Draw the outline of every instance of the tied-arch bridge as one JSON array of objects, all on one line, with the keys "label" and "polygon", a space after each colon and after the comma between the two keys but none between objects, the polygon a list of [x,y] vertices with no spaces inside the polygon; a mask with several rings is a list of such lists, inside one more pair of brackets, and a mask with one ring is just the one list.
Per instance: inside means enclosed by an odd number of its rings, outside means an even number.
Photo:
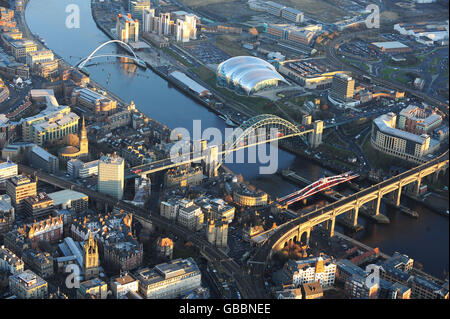
[{"label": "tied-arch bridge", "polygon": [[275,252],[279,251],[293,242],[300,242],[308,245],[311,231],[316,226],[323,224],[330,237],[334,237],[334,230],[336,218],[340,215],[345,214],[356,225],[359,208],[363,205],[370,202],[374,202],[375,206],[375,214],[379,214],[380,201],[385,195],[389,194],[393,195],[396,205],[399,206],[402,191],[405,187],[412,186],[417,193],[423,178],[430,177],[437,179],[441,173],[445,174],[448,169],[449,163],[449,154],[447,150],[445,153],[438,157],[425,163],[393,177],[325,206],[304,215],[291,220],[259,236],[259,248],[249,263],[253,268],[253,275],[261,279],[266,265]]},{"label": "tied-arch bridge", "polygon": [[205,170],[209,176],[213,176],[217,175],[217,170],[225,160],[227,156],[236,151],[255,146],[297,136],[304,137],[309,136],[308,140],[311,147],[317,147],[322,142],[323,122],[318,120],[313,123],[308,123],[298,126],[277,116],[270,114],[262,114],[251,118],[244,122],[238,127],[227,138],[223,144],[207,147],[206,142],[200,144],[198,151],[187,152],[177,156],[148,163],[136,166],[127,170],[125,174],[126,178],[131,178],[140,175],[145,175],[187,164],[195,162],[205,162]]},{"label": "tied-arch bridge", "polygon": [[[120,40],[117,40],[113,39],[115,40],[110,40],[99,45],[89,56],[82,59],[78,62],[75,66],[81,69],[81,68],[86,67],[85,66],[90,60],[103,57],[118,57],[130,59],[134,60],[134,61],[140,65],[144,66],[145,62],[139,58],[137,56],[133,50],[130,45]],[[117,43],[122,45],[126,47],[132,55],[125,55],[117,54],[111,53],[113,54],[107,54],[95,55],[97,52],[105,46],[112,43]]]}]

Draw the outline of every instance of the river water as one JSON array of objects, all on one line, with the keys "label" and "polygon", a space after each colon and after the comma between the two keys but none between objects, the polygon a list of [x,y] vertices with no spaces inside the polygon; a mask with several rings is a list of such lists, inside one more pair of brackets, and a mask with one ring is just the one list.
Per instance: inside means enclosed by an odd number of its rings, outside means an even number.
[{"label": "river water", "polygon": [[[171,86],[164,80],[150,70],[141,70],[133,65],[113,63],[101,63],[87,67],[92,79],[127,102],[134,101],[137,108],[148,116],[172,128],[182,127],[192,132],[193,120],[201,120],[202,129],[213,127],[225,131],[225,123],[216,115]],[[409,202],[410,207],[418,211],[420,215],[418,221],[385,208],[381,209],[392,220],[390,225],[375,225],[360,217],[359,223],[365,225],[365,230],[357,234],[355,238],[388,254],[398,251],[407,254],[424,265],[424,270],[440,278],[444,270],[449,271],[449,219]],[[73,65],[82,58],[88,56],[95,48],[110,39],[96,26],[91,14],[90,0],[30,0],[25,15],[30,31],[44,38],[49,48]],[[282,196],[299,188],[287,182],[277,175],[260,175],[258,164],[226,164],[235,172],[241,174],[255,185],[273,196]],[[321,177],[325,171],[320,166],[281,150],[278,150],[278,169],[290,167],[308,179],[315,180]],[[75,3],[80,7],[80,28],[69,29],[65,25],[67,15],[66,6]],[[112,43],[99,51],[104,54],[116,52],[117,47]],[[335,230],[345,232],[338,225]]]}]

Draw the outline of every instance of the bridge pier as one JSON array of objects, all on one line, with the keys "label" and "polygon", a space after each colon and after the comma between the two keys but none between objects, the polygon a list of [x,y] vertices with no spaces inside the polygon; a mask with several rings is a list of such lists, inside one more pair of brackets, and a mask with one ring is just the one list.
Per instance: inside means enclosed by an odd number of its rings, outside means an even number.
[{"label": "bridge pier", "polygon": [[440,171],[438,170],[433,174],[432,181],[434,183],[436,183],[438,181],[439,177],[439,175]]},{"label": "bridge pier", "polygon": [[353,226],[356,227],[357,225],[358,218],[359,212],[359,205],[358,203],[352,211],[351,211],[350,215]]},{"label": "bridge pier", "polygon": [[380,191],[376,200],[375,216],[379,215],[379,211],[382,197],[383,197],[383,195]]},{"label": "bridge pier", "polygon": [[402,187],[400,183],[399,183],[397,192],[396,193],[396,206],[399,207],[400,205],[400,201],[401,197]]},{"label": "bridge pier", "polygon": [[334,236],[335,221],[335,217],[331,218],[332,219],[327,220],[326,224],[326,228],[328,232],[328,234],[330,238]]},{"label": "bridge pier", "polygon": [[416,182],[414,192],[416,196],[418,196],[420,192],[421,182],[422,178],[420,176]]}]

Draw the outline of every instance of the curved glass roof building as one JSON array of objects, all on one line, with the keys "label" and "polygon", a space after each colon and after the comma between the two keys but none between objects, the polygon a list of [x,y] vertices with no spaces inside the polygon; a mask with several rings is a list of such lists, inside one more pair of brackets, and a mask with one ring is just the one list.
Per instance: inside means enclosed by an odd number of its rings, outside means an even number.
[{"label": "curved glass roof building", "polygon": [[277,86],[280,81],[289,84],[276,70],[274,66],[267,62],[259,58],[250,56],[237,56],[220,63],[217,69],[217,81],[218,85],[232,89],[240,94],[249,95],[263,88],[271,86]]}]

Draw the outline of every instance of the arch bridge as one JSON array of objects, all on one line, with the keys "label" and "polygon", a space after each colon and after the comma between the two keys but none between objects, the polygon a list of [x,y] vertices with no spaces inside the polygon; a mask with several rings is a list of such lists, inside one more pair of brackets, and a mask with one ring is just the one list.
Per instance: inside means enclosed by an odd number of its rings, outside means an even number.
[{"label": "arch bridge", "polygon": [[[98,46],[89,56],[82,59],[75,65],[76,67],[83,68],[90,60],[103,57],[119,57],[131,59],[133,60],[140,65],[145,65],[145,62],[139,58],[137,56],[133,50],[130,45],[120,40],[119,40],[113,39],[115,40],[110,40]],[[127,51],[131,52],[132,56],[123,55],[119,54],[111,54],[95,55],[97,52],[105,46],[112,43],[117,43],[123,46],[127,49]]]}]

